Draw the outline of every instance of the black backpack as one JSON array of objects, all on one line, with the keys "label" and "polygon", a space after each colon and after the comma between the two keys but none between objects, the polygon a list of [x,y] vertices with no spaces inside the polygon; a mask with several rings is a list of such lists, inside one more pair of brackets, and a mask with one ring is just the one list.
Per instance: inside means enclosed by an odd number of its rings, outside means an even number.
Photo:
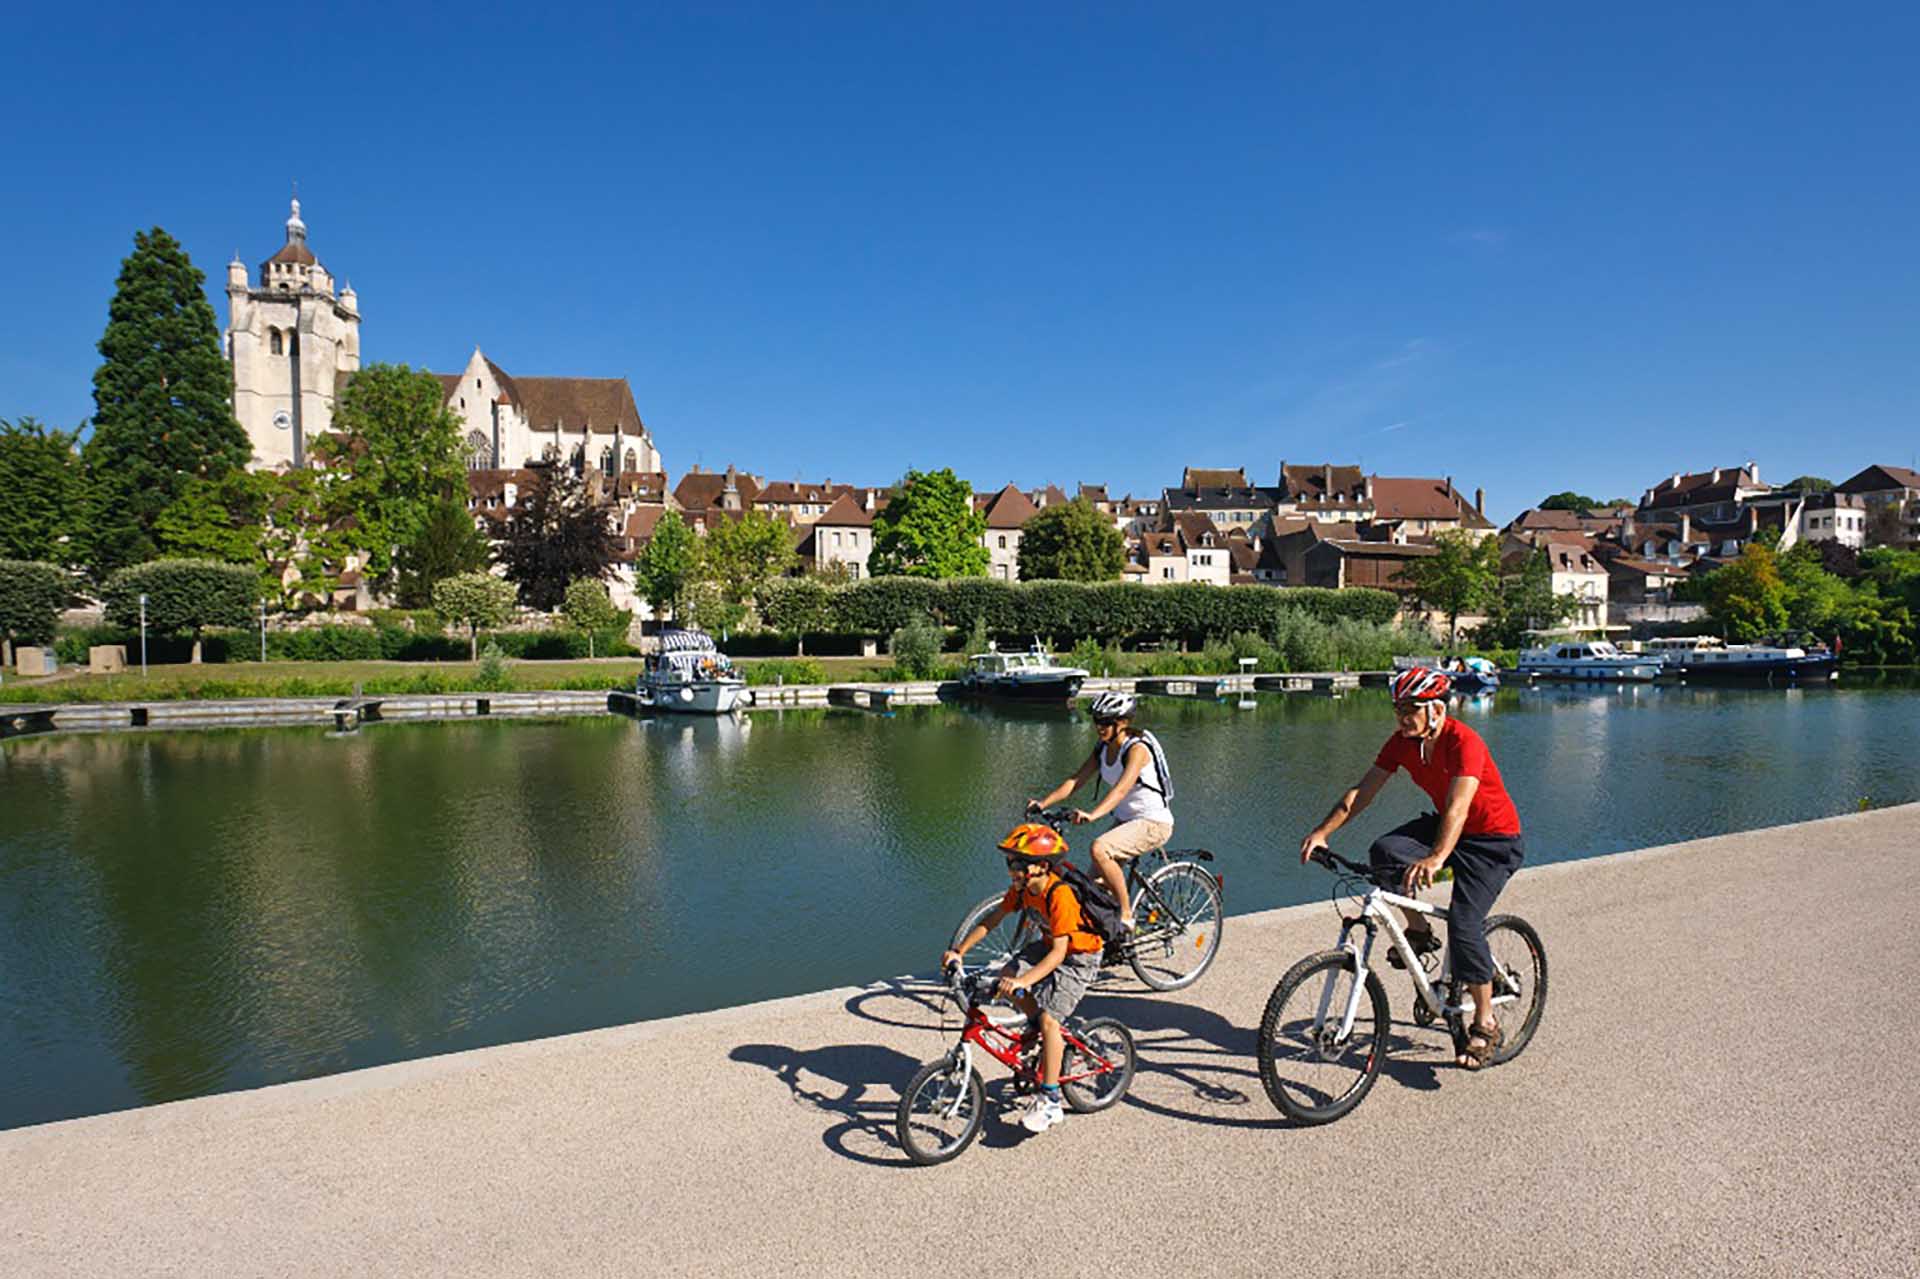
[{"label": "black backpack", "polygon": [[1112,942],[1121,932],[1121,914],[1118,904],[1102,883],[1077,866],[1063,860],[1054,868],[1060,880],[1047,892],[1050,905],[1053,893],[1065,887],[1072,891],[1079,905],[1084,929],[1098,936],[1105,942]]}]

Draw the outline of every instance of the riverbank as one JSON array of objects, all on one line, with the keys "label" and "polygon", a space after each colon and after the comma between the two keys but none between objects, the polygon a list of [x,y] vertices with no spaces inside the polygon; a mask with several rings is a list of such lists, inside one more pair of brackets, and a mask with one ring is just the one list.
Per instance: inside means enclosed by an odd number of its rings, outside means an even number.
[{"label": "riverbank", "polygon": [[[1881,998],[1843,995],[1835,981],[1880,903],[1920,900],[1913,805],[1523,871],[1501,902],[1540,927],[1552,965],[1553,989],[1539,1037],[1519,1061],[1476,1078],[1450,1067],[1442,1037],[1409,1025],[1404,981],[1389,980],[1401,1047],[1365,1107],[1337,1125],[1308,1131],[1281,1127],[1254,1074],[1252,1033],[1271,983],[1294,958],[1328,943],[1336,922],[1325,904],[1231,918],[1219,964],[1194,991],[1163,997],[1110,977],[1088,1002],[1136,1028],[1142,1067],[1128,1104],[1029,1140],[998,1122],[953,1166],[911,1170],[890,1141],[895,1088],[946,1045],[938,1003],[914,982],[834,991],[2,1133],[0,1160],[17,1173],[0,1215],[0,1268],[9,1274],[370,1273],[894,1274],[940,1255],[991,1264],[991,1217],[1032,1184],[1092,1200],[1121,1257],[1179,1250],[1207,1269],[1240,1274],[1302,1264],[1337,1275],[1398,1267],[1419,1217],[1417,1186],[1447,1177],[1444,1247],[1458,1254],[1476,1232],[1494,1240],[1499,1270],[1525,1274],[1904,1275],[1920,1235],[1907,1204],[1920,1171],[1920,1029]],[[1897,930],[1874,936],[1873,980],[1886,993],[1920,980],[1920,945]]]}]

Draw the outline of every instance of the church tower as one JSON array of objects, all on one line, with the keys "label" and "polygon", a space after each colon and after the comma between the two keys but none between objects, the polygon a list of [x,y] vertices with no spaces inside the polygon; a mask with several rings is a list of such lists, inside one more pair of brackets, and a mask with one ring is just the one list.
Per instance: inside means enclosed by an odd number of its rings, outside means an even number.
[{"label": "church tower", "polygon": [[260,266],[258,284],[251,284],[238,255],[228,266],[229,321],[225,347],[234,375],[234,413],[252,442],[254,469],[281,469],[307,466],[311,441],[330,429],[337,396],[360,363],[358,299],[350,285],[336,294],[332,277],[310,249],[298,199],[292,200],[284,245]]}]

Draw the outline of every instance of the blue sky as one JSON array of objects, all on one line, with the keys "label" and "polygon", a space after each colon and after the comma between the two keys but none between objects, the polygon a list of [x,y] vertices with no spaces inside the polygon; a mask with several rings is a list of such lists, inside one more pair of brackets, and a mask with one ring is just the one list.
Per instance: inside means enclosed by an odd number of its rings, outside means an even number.
[{"label": "blue sky", "polygon": [[1280,462],[1342,462],[1484,486],[1502,519],[1557,488],[1631,495],[1670,472],[1758,459],[1769,479],[1912,461],[1920,442],[1920,187],[1913,6],[1546,6],[910,5],[627,7],[37,6],[14,17],[1,59],[0,416],[81,421],[113,279],[135,229],[159,223],[183,241],[216,289],[235,250],[251,267],[277,249],[295,178],[316,252],[360,292],[366,358],[454,370],[478,343],[510,373],[628,377],[672,471],[733,463],[771,477],[886,482],[910,466],[952,465],[977,484],[1100,481],[1142,493],[1176,481],[1182,464],[1243,465],[1269,483]]}]

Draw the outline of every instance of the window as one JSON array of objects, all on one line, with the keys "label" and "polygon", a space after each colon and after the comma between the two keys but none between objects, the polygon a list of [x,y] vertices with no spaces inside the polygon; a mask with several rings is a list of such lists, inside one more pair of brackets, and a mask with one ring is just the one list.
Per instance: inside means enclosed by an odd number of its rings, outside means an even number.
[{"label": "window", "polygon": [[1004,550],[1007,546],[1007,537],[1003,534],[998,536],[998,547]]},{"label": "window", "polygon": [[1164,580],[1172,580],[1175,575],[1172,566],[1163,566],[1162,575]]},{"label": "window", "polygon": [[838,547],[842,545],[842,533],[839,531],[834,531],[832,535],[834,547]]},{"label": "window", "polygon": [[281,332],[277,329],[270,329],[270,353],[277,355],[284,353],[284,346]]},{"label": "window", "polygon": [[630,447],[625,454],[625,464],[624,469],[629,472],[638,470],[636,452]]},{"label": "window", "polygon": [[613,472],[615,453],[611,445],[602,449],[600,457],[600,468],[603,473],[609,473]]}]

